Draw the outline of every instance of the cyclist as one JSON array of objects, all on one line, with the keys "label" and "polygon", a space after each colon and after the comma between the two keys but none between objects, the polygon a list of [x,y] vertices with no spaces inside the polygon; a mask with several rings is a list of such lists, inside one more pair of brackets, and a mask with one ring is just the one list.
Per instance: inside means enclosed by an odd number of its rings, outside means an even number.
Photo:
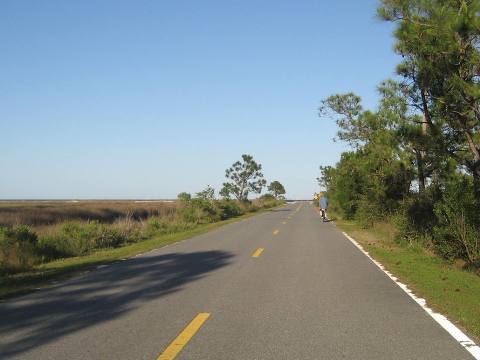
[{"label": "cyclist", "polygon": [[320,203],[320,213],[323,220],[324,223],[327,219],[326,212],[327,212],[328,204],[328,198],[326,195],[322,194],[320,200],[319,205]]}]

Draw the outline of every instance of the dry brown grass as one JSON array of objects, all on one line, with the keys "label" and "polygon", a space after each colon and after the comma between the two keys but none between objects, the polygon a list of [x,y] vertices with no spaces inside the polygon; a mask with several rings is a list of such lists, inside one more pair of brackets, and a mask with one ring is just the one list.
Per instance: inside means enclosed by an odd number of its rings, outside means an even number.
[{"label": "dry brown grass", "polygon": [[0,226],[13,226],[23,224],[38,227],[57,224],[67,221],[84,221],[97,220],[103,223],[112,223],[124,218],[131,219],[136,221],[143,220],[152,216],[169,217],[176,213],[179,206],[178,202],[163,202],[165,201],[151,202],[121,201],[80,201],[76,202],[66,201],[0,201]]}]

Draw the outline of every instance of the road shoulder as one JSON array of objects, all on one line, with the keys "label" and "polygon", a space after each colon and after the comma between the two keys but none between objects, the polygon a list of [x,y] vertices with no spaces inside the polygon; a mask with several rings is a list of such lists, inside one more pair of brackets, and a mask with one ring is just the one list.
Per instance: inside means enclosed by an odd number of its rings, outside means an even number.
[{"label": "road shoulder", "polygon": [[[443,260],[419,247],[411,246],[401,246],[393,240],[393,235],[388,226],[380,225],[368,230],[362,229],[353,222],[345,221],[336,221],[335,225],[349,236],[370,256],[382,266],[392,279],[406,285],[415,296],[414,300],[420,304],[425,302],[424,306],[437,315],[443,314],[457,326],[468,334],[477,344],[480,337],[480,308],[477,303],[480,296],[480,277],[474,273],[460,269],[454,265]],[[463,346],[469,350],[474,350],[480,360],[480,348],[465,340]]]}]

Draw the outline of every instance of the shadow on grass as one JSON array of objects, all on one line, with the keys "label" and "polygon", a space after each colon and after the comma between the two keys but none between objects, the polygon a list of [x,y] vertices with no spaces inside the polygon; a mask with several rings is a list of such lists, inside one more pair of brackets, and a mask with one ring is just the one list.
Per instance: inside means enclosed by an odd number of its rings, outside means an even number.
[{"label": "shadow on grass", "polygon": [[73,279],[58,286],[35,293],[29,296],[0,302],[0,337],[1,341],[0,358],[18,355],[80,330],[120,317],[152,300],[181,290],[187,283],[195,281],[220,268],[229,265],[233,255],[223,251],[207,251],[190,253],[175,253],[160,255],[149,255],[131,259],[111,265],[82,277]]}]

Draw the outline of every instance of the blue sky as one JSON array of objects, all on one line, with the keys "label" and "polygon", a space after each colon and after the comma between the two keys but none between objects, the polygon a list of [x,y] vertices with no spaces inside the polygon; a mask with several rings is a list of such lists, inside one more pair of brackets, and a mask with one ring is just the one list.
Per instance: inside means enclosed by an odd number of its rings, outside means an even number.
[{"label": "blue sky", "polygon": [[262,165],[267,180],[278,180],[284,184],[289,198],[310,198],[317,189],[318,166],[334,164],[346,146],[332,142],[336,129],[332,120],[318,118],[317,108],[321,99],[333,93],[353,91],[362,96],[366,107],[375,108],[378,82],[393,76],[398,59],[393,52],[392,27],[374,17],[377,0],[313,1],[165,1],[113,0],[94,1],[2,0],[0,4],[0,198],[172,198],[182,191],[197,192],[209,184],[219,189],[224,179],[224,170],[244,153],[252,154]]}]

